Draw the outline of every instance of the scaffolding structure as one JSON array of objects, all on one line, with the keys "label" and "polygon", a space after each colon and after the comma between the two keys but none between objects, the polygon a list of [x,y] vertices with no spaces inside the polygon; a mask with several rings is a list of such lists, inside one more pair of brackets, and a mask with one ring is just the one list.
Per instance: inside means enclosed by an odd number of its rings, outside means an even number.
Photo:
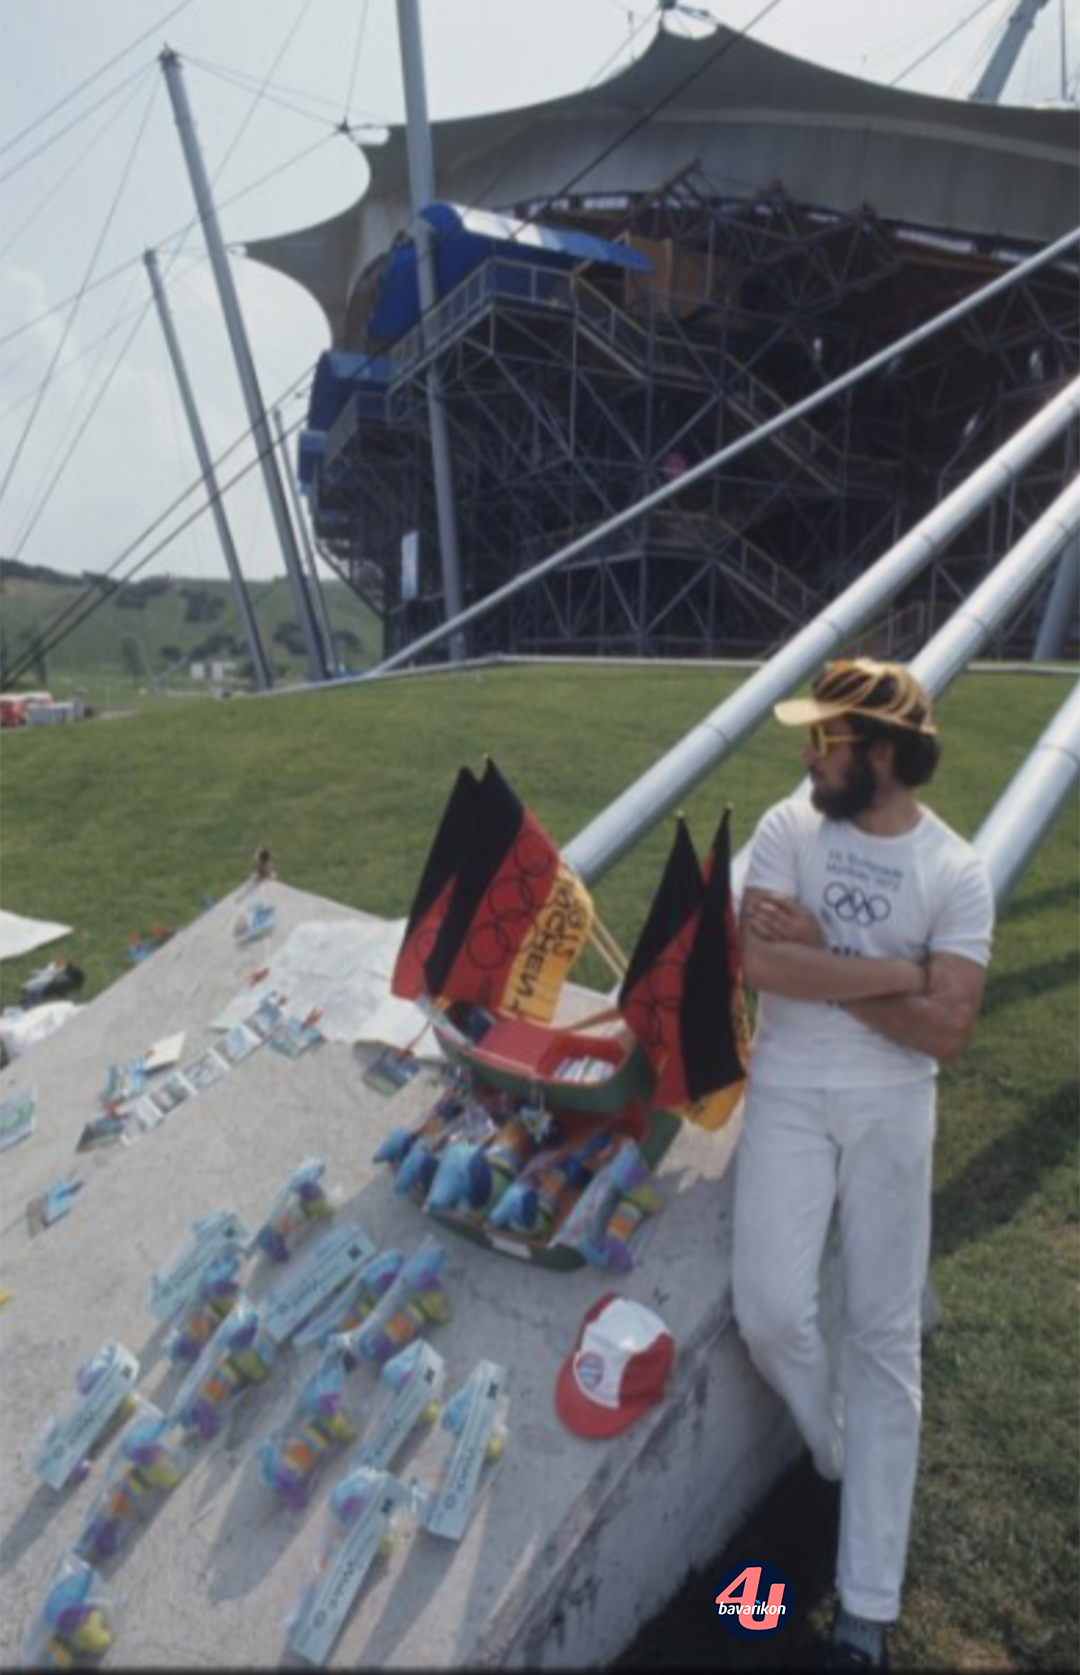
[{"label": "scaffolding structure", "polygon": [[[647,195],[517,205],[516,213],[626,244],[651,260],[648,274],[598,260],[557,272],[510,244],[475,267],[418,327],[386,345],[368,331],[378,272],[358,284],[344,345],[374,357],[325,435],[307,488],[321,551],[369,598],[379,596],[388,654],[443,620],[425,384],[430,357],[437,356],[452,452],[465,604],[469,604],[846,371],[1028,253],[977,248],[972,241],[882,222],[869,207],[846,215],[793,203],[781,189],[737,200],[693,166]],[[1047,266],[876,377],[866,380],[641,518],[472,626],[469,653],[706,656],[767,654],[822,608],[1079,369],[1075,262]],[[862,642],[883,655],[902,656],[923,641],[1078,469],[1073,435],[967,531],[962,547],[945,554]],[[997,649],[1028,654],[1037,632],[1043,588]],[[411,536],[419,553],[418,573],[401,559]]]}]

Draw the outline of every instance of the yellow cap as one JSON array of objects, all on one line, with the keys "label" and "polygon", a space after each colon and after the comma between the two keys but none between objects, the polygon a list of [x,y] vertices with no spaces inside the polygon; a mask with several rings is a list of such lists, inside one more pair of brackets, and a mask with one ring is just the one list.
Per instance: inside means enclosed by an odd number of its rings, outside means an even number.
[{"label": "yellow cap", "polygon": [[902,727],[925,735],[937,733],[931,696],[908,670],[897,664],[859,658],[830,662],[815,683],[812,697],[785,701],[774,706],[774,716],[782,725],[805,726],[851,715],[860,715],[888,726]]}]

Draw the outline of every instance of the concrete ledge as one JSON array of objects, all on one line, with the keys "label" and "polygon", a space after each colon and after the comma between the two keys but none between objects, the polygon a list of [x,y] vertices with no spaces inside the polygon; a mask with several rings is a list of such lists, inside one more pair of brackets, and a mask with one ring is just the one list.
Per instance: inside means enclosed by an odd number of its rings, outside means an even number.
[{"label": "concrete ledge", "polygon": [[[589,1269],[566,1275],[532,1268],[442,1233],[455,1322],[431,1334],[456,1385],[485,1354],[511,1370],[510,1428],[506,1452],[459,1546],[407,1533],[388,1563],[373,1573],[335,1649],[333,1667],[578,1667],[614,1658],[687,1576],[727,1539],[797,1449],[790,1423],[752,1370],[731,1321],[728,1284],[733,1130],[718,1137],[684,1131],[659,1170],[665,1203],[637,1269],[622,1284]],[[3,1074],[0,1095],[35,1086],[39,1103],[36,1134],[4,1155],[0,1196],[0,1284],[16,1295],[0,1312],[3,1447],[0,1466],[0,1661],[15,1665],[52,1568],[79,1532],[101,1474],[57,1497],[31,1474],[34,1441],[50,1412],[70,1399],[76,1370],[106,1337],[117,1337],[141,1358],[140,1392],[166,1406],[180,1383],[145,1301],[151,1273],[174,1252],[195,1216],[229,1205],[255,1230],[284,1176],[309,1154],[326,1159],[328,1183],[378,1244],[411,1251],[433,1227],[412,1203],[396,1199],[370,1158],[382,1135],[417,1116],[431,1098],[423,1076],[389,1100],[364,1086],[357,1052],[328,1044],[293,1062],[264,1047],[134,1146],[77,1156],[74,1148],[113,1059],[136,1055],[162,1036],[186,1028],[185,1061],[216,1039],[209,1025],[244,980],[303,921],[364,917],[320,898],[273,884],[278,923],[272,938],[240,950],[231,936],[235,897],[219,904]],[[125,1610],[111,1663],[127,1667],[276,1667],[289,1662],[283,1625],[324,1541],[326,1496],[343,1465],[324,1471],[313,1505],[297,1518],[278,1509],[257,1479],[257,1441],[283,1418],[311,1362],[287,1351],[267,1384],[246,1397],[159,1511],[103,1573]],[[588,1305],[615,1288],[659,1311],[679,1346],[666,1403],[611,1443],[584,1442],[561,1428],[551,1403],[556,1374]],[[31,1239],[24,1206],[59,1176],[81,1176],[86,1184],[69,1217]],[[260,1272],[250,1291],[258,1297],[274,1276]]]}]

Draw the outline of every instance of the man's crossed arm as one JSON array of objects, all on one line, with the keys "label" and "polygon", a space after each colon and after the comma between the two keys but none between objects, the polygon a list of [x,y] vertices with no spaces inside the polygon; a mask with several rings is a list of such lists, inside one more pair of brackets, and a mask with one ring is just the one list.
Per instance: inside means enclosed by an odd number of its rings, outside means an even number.
[{"label": "man's crossed arm", "polygon": [[979,964],[956,955],[932,953],[925,964],[901,958],[853,958],[827,950],[819,921],[793,898],[762,890],[746,889],[743,900],[741,926],[743,968],[748,983],[756,989],[798,999],[838,1003],[863,1024],[897,1044],[948,1062],[959,1055],[969,1043],[983,999],[985,972]]}]

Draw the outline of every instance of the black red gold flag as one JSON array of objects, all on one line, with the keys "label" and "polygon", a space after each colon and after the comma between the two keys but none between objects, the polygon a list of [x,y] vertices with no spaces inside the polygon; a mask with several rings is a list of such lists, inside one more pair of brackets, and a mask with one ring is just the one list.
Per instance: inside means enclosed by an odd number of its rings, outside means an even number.
[{"label": "black red gold flag", "polygon": [[476,794],[472,832],[435,943],[425,964],[425,987],[431,997],[466,1002],[547,1022],[551,1018],[566,974],[583,947],[592,923],[592,901],[537,818],[522,804],[490,758]]},{"label": "black red gold flag", "polygon": [[652,1100],[659,1108],[675,1109],[689,1102],[682,1029],[682,1007],[685,991],[686,967],[703,905],[705,890],[700,864],[684,820],[680,819],[661,881],[631,958],[619,995],[619,1009],[639,1041],[658,1079]]},{"label": "black red gold flag", "polygon": [[689,1107],[682,1114],[705,1128],[718,1128],[727,1120],[742,1095],[748,1059],[748,1038],[736,917],[731,887],[730,811],[724,813],[704,867],[704,896],[693,942],[687,960],[681,1011],[681,1033]]},{"label": "black red gold flag", "polygon": [[458,874],[461,858],[471,842],[480,782],[469,769],[463,767],[459,772],[438,828],[417,889],[391,979],[391,992],[402,998],[414,999],[426,991],[424,966],[435,945]]}]

